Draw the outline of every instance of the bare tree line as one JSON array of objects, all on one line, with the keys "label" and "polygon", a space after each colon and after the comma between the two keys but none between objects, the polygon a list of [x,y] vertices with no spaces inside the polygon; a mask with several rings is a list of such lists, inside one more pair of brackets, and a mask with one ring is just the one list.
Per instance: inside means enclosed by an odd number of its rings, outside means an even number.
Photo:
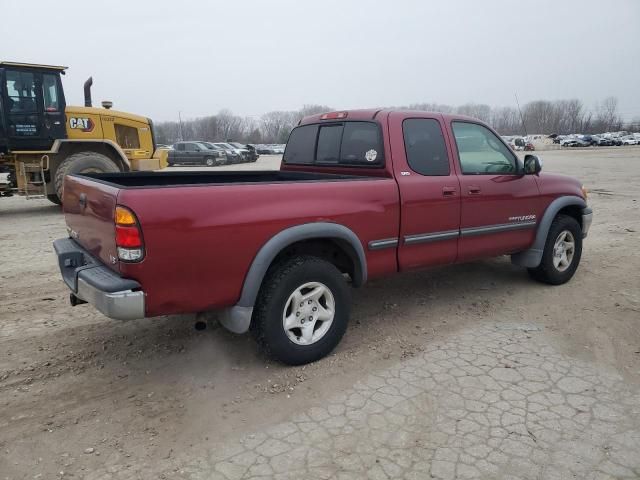
[{"label": "bare tree line", "polygon": [[[543,134],[598,133],[623,130],[640,131],[640,117],[625,125],[618,111],[618,100],[614,97],[607,97],[596,105],[594,111],[587,109],[581,101],[577,99],[550,101],[540,100],[527,103],[522,107],[521,114],[515,107],[492,107],[488,105],[471,103],[455,107],[446,104],[426,103],[413,104],[398,108],[460,114],[477,118],[491,125],[502,135]],[[236,116],[228,109],[221,110],[219,114],[180,122],[160,122],[156,124],[156,139],[158,143],[171,144],[180,140],[233,141],[248,143],[285,143],[292,129],[305,116],[334,110],[330,107],[321,105],[305,105],[302,109],[294,111],[274,111],[266,113],[259,118]]]}]

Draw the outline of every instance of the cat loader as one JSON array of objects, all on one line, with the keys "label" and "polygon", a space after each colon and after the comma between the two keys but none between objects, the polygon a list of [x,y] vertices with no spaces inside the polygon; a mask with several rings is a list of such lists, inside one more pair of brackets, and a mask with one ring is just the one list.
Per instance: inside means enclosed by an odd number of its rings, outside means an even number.
[{"label": "cat loader", "polygon": [[167,150],[156,148],[152,122],[149,118],[129,113],[113,110],[111,102],[104,101],[101,108],[92,106],[91,91],[92,77],[86,81],[84,87],[84,106],[70,106],[66,104],[61,78],[67,67],[8,62],[0,62],[0,196],[22,195],[28,198],[46,198],[57,204],[61,203],[65,175],[73,173],[108,172],[119,172],[162,169],[167,166]]}]

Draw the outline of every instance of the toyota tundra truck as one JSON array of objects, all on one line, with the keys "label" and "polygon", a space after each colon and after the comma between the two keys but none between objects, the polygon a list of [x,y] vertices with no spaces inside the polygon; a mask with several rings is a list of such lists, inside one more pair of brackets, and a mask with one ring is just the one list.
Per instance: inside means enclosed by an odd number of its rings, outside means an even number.
[{"label": "toyota tundra truck", "polygon": [[362,287],[369,280],[397,273],[509,254],[513,263],[525,267],[533,279],[557,286],[570,280],[579,266],[583,243],[593,218],[584,187],[574,178],[541,172],[541,161],[532,154],[521,160],[488,125],[468,117],[414,111],[358,110],[325,113],[304,118],[291,133],[278,171],[148,172],[68,175],[65,180],[63,207],[69,235],[54,242],[62,277],[71,291],[71,304],[89,303],[108,317],[123,320],[217,310],[221,324],[236,334],[251,330],[268,353],[285,364],[304,364],[321,358],[333,350],[345,332],[350,314],[350,287]]}]

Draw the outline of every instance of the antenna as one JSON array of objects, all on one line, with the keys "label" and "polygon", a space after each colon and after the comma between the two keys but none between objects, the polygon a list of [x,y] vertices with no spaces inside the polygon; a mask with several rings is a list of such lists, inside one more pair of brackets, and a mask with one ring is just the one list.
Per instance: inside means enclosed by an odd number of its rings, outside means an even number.
[{"label": "antenna", "polygon": [[518,94],[514,92],[514,97],[515,95],[516,102],[521,120],[525,135],[526,136],[528,136],[525,122],[524,121],[523,115],[520,107],[517,95]]}]

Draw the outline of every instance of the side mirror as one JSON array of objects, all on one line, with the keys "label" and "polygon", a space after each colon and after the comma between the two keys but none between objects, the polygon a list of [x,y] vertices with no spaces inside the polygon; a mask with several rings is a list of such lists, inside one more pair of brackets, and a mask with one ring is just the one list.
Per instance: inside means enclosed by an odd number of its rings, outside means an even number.
[{"label": "side mirror", "polygon": [[542,168],[542,162],[536,155],[526,154],[524,160],[524,170],[525,174],[532,174],[539,175]]}]

